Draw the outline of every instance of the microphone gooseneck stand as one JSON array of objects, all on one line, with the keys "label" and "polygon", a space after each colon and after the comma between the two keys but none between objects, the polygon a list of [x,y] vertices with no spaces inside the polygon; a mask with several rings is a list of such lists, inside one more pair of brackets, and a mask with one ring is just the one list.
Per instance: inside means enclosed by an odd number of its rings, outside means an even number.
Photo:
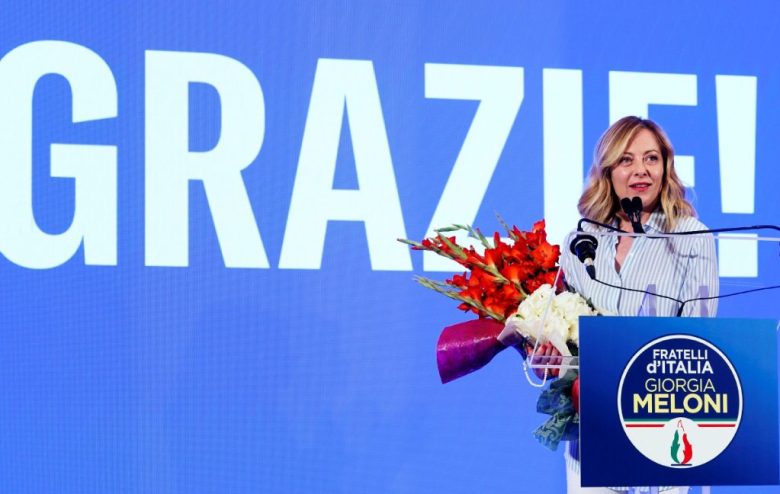
[{"label": "microphone gooseneck stand", "polygon": [[[586,218],[581,218],[577,225],[577,235],[570,245],[570,250],[582,262],[586,265],[586,271],[591,279],[600,284],[616,289],[646,294],[673,301],[679,304],[676,317],[681,317],[686,304],[692,302],[717,299],[780,288],[780,284],[746,290],[720,295],[682,300],[672,297],[644,290],[617,286],[597,279],[594,265],[596,250],[598,243],[594,236],[586,233],[582,227],[583,223],[589,223],[617,233],[629,233],[616,227]],[[752,226],[719,228],[714,229],[667,233],[662,236],[647,235],[647,238],[654,239],[666,238],[670,236],[677,236],[759,230],[771,230],[780,231],[780,227],[773,225],[756,225]],[[620,204],[631,219],[630,210],[633,214],[633,204],[625,197]],[[638,230],[632,219],[632,226],[635,233],[644,233],[640,222]]]}]

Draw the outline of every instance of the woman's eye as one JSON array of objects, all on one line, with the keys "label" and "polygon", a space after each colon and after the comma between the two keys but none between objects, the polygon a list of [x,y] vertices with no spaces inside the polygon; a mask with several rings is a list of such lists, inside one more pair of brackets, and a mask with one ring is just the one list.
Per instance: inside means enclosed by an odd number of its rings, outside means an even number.
[{"label": "woman's eye", "polygon": [[632,162],[632,158],[629,156],[624,156],[620,158],[619,163],[622,164],[629,164]]},{"label": "woman's eye", "polygon": [[651,155],[646,158],[647,161],[655,163],[656,161],[657,163],[659,159],[657,155]]}]

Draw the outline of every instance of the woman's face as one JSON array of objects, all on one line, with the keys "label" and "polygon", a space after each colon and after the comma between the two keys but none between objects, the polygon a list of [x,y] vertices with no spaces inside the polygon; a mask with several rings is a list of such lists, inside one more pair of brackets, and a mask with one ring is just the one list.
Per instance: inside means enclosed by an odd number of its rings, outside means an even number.
[{"label": "woman's face", "polygon": [[652,212],[656,207],[661,190],[664,168],[662,155],[657,140],[652,132],[647,129],[642,129],[636,135],[615,166],[612,167],[610,176],[614,191],[619,199],[626,198],[641,197],[644,212]]}]

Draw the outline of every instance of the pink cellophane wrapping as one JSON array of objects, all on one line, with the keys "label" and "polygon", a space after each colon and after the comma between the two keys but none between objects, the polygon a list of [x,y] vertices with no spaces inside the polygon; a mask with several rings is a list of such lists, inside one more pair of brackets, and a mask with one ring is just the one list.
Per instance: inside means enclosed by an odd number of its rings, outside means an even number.
[{"label": "pink cellophane wrapping", "polygon": [[482,367],[492,360],[494,356],[507,347],[498,340],[498,336],[504,328],[503,324],[490,319],[477,319],[453,325],[445,328],[440,335],[437,345],[437,364],[442,383],[446,383],[470,373]]}]

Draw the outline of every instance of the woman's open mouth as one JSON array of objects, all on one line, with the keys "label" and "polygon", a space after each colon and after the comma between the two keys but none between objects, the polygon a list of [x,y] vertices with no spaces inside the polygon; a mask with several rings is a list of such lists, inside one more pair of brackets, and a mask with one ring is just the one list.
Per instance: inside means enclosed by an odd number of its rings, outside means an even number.
[{"label": "woman's open mouth", "polygon": [[644,192],[650,188],[652,184],[644,182],[640,182],[642,183],[637,183],[630,185],[629,186],[630,189],[638,193]]}]

